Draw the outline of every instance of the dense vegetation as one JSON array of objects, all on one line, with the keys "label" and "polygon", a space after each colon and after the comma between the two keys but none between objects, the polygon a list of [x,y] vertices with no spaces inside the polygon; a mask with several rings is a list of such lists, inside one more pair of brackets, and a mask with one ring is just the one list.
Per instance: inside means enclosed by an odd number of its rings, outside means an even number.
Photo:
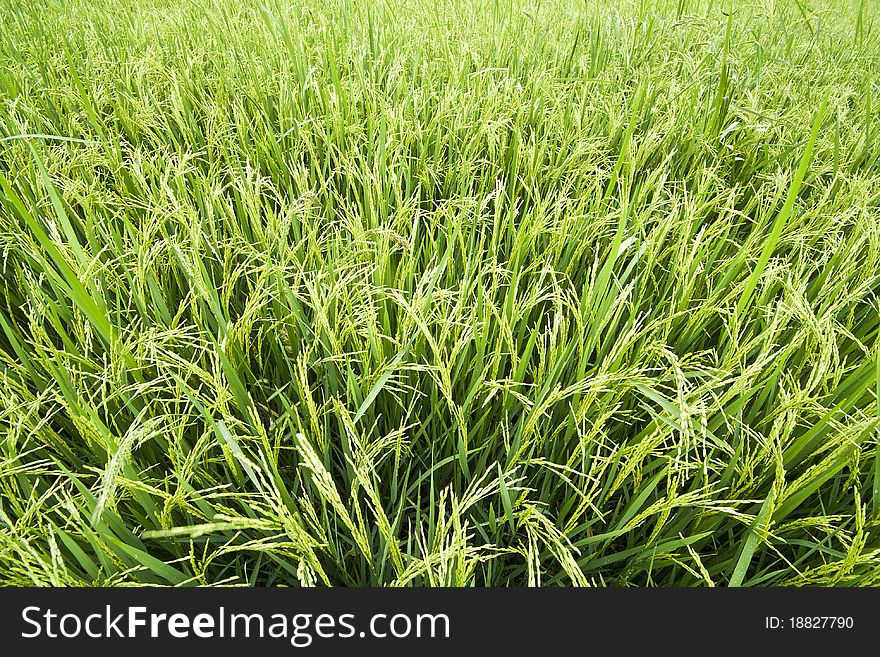
[{"label": "dense vegetation", "polygon": [[660,0],[656,2],[568,0],[0,0],[0,583],[20,585],[220,584],[275,585],[880,585],[880,341],[880,48],[874,3],[866,0]]}]

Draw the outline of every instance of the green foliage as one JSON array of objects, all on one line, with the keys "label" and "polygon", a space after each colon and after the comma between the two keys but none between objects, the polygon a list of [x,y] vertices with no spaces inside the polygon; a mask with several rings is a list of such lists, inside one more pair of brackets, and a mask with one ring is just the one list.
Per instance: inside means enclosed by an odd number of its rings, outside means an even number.
[{"label": "green foliage", "polygon": [[0,583],[11,585],[568,585],[655,586],[880,585],[880,326],[877,292],[880,286],[880,53],[874,4],[862,0],[644,1],[554,0],[124,0],[0,0]]}]

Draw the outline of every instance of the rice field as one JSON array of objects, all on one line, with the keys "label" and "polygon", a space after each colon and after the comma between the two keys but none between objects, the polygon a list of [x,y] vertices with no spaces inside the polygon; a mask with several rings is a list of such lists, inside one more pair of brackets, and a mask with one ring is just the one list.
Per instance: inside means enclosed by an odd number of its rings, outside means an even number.
[{"label": "rice field", "polygon": [[0,584],[10,586],[880,586],[880,41],[875,0],[0,0]]}]

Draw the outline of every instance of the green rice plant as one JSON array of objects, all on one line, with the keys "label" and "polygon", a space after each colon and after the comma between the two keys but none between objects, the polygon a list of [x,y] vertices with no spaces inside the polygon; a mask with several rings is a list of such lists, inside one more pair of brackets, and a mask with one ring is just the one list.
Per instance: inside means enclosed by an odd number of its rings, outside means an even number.
[{"label": "green rice plant", "polygon": [[875,5],[864,0],[622,0],[387,0],[73,0],[0,0],[0,583],[7,585],[472,586],[867,586],[880,584],[880,49]]}]

